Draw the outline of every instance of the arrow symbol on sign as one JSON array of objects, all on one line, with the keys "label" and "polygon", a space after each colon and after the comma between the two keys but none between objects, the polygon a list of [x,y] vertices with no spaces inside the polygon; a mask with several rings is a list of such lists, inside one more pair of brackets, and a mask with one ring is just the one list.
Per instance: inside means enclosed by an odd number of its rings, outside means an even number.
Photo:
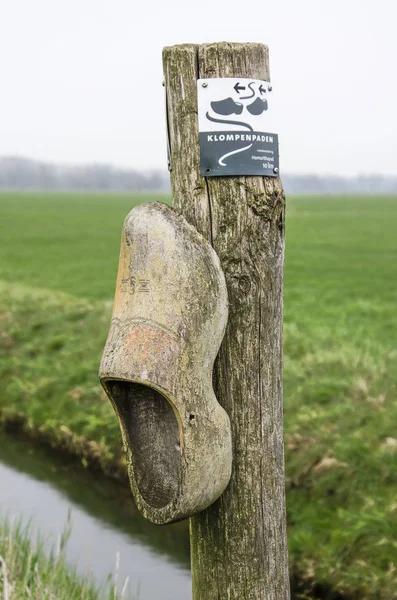
[{"label": "arrow symbol on sign", "polygon": [[262,93],[266,93],[266,89],[262,87],[262,85],[261,83],[259,90],[259,91],[262,96]]},{"label": "arrow symbol on sign", "polygon": [[238,81],[234,87],[235,91],[238,93],[239,93],[241,89],[241,91],[246,89],[245,86],[240,86],[239,82]]}]

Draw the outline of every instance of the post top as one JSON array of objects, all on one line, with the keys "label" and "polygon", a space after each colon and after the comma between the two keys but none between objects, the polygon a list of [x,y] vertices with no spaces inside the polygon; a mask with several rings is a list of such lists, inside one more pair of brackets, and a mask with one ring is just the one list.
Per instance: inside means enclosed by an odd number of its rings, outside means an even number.
[{"label": "post top", "polygon": [[233,49],[240,49],[241,47],[248,48],[262,47],[268,50],[268,46],[266,44],[259,42],[241,42],[219,41],[219,42],[193,43],[184,43],[167,46],[163,47],[163,52],[180,49],[181,50],[197,49],[199,47],[223,47]]}]

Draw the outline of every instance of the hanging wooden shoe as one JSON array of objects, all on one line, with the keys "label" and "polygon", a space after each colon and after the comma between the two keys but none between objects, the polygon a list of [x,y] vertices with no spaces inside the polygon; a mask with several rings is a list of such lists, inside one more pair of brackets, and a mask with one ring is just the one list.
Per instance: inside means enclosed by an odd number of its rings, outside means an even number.
[{"label": "hanging wooden shoe", "polygon": [[209,243],[180,215],[166,205],[155,202],[141,205],[131,210],[124,223],[112,321],[100,368],[100,380],[116,412],[128,458],[130,484],[137,506],[145,517],[159,525],[186,518],[206,508],[222,494],[230,479],[232,457],[230,423],[227,414],[217,401],[212,386],[213,365],[226,329],[228,310],[226,283],[217,255]]}]

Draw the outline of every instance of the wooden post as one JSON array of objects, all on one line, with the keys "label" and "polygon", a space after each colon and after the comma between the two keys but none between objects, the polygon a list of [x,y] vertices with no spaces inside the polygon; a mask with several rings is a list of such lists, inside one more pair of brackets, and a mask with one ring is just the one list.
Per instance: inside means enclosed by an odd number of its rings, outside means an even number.
[{"label": "wooden post", "polygon": [[226,277],[229,299],[229,320],[225,336],[214,370],[214,387],[217,398],[231,418],[233,445],[233,471],[230,483],[223,495],[212,506],[190,519],[193,595],[194,600],[286,600],[290,599],[286,531],[282,407],[282,346],[284,227],[285,200],[280,179],[268,177],[200,177],[197,94],[197,78],[237,77],[269,80],[268,48],[261,44],[214,43],[201,45],[183,45],[164,48],[163,56],[172,165],[171,180],[174,207],[211,242],[219,257]]}]

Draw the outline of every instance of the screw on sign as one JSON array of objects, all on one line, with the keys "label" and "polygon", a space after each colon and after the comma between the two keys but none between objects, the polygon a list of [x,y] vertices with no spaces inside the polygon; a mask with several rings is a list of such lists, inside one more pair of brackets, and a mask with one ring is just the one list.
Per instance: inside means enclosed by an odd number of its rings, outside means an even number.
[{"label": "screw on sign", "polygon": [[207,80],[197,80],[200,145],[200,154],[201,176],[235,176],[244,175],[277,176],[279,171],[278,135],[274,133],[275,129],[270,96],[272,88],[268,81],[242,78],[215,78]]}]

